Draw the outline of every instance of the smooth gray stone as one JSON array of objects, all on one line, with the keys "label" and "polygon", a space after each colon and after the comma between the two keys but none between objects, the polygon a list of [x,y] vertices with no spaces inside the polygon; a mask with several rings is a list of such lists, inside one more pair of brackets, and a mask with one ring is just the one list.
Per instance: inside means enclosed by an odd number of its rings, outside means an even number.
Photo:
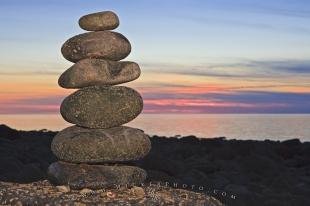
[{"label": "smooth gray stone", "polygon": [[122,62],[110,61],[102,59],[83,59],[75,64],[64,72],[60,77],[58,81],[59,85],[64,88],[81,88],[89,86],[100,85],[114,85],[132,81],[136,79],[140,76],[141,71],[139,65],[133,62],[125,61]]},{"label": "smooth gray stone", "polygon": [[123,126],[106,129],[90,129],[76,126],[72,126],[60,131],[54,138],[51,145],[51,148],[54,154],[61,160],[66,162],[81,163],[99,163],[120,162],[138,160],[145,156],[151,150],[151,143],[148,136],[141,130]]},{"label": "smooth gray stone", "polygon": [[114,12],[110,11],[102,11],[104,12],[100,12],[89,14],[84,16],[79,19],[79,24],[82,29],[89,31],[98,31],[111,30],[116,29],[119,25],[119,19],[117,15]]},{"label": "smooth gray stone", "polygon": [[68,60],[75,63],[83,59],[90,58],[97,58],[116,61],[123,59],[128,56],[131,51],[131,47],[130,43],[126,37],[119,33],[110,31],[98,31],[96,32],[90,32],[77,35],[71,38],[64,43],[61,49],[63,56]]},{"label": "smooth gray stone", "polygon": [[144,182],[147,176],[146,171],[140,168],[132,166],[120,165],[99,165],[77,164],[68,163],[59,161],[59,162],[52,163],[49,167],[47,172],[49,180],[54,184],[59,185],[69,185],[73,189],[82,189],[86,188],[91,189],[101,189],[114,187],[121,185],[139,185]]},{"label": "smooth gray stone", "polygon": [[122,86],[114,86],[110,87],[102,86],[92,86],[83,88],[66,97],[63,101],[60,108],[60,112],[64,119],[69,122],[76,125],[89,128],[109,128],[119,126],[129,122],[138,116],[141,112],[143,108],[143,102],[142,98],[138,92],[130,88]]}]

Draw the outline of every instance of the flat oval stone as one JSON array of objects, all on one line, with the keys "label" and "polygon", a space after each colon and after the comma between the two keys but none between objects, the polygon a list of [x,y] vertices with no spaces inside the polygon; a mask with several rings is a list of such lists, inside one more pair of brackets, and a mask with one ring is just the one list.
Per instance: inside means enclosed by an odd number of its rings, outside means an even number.
[{"label": "flat oval stone", "polygon": [[141,71],[139,65],[133,62],[125,61],[122,62],[110,61],[102,59],[83,59],[75,64],[64,72],[60,77],[58,81],[59,85],[64,88],[81,88],[89,86],[100,85],[114,85],[132,81],[136,79],[140,76]]},{"label": "flat oval stone", "polygon": [[114,12],[110,11],[103,11],[105,12],[101,12],[89,14],[84,16],[79,19],[79,24],[82,29],[89,31],[97,31],[112,30],[118,27],[119,25],[119,19],[117,15]]},{"label": "flat oval stone", "polygon": [[99,31],[97,32],[90,32],[78,35],[71,38],[64,43],[61,49],[63,56],[68,60],[74,63],[86,58],[97,58],[118,61],[128,56],[131,51],[131,46],[129,40],[121,34],[115,32],[109,31]]},{"label": "flat oval stone", "polygon": [[92,86],[83,88],[75,92],[64,99],[61,105],[60,110],[61,115],[66,121],[83,127],[92,128],[109,128],[119,126],[129,122],[138,116],[141,112],[143,108],[143,100],[139,93],[130,88],[122,86],[114,86],[110,87],[102,86]]},{"label": "flat oval stone", "polygon": [[145,181],[147,174],[143,169],[134,166],[118,165],[111,166],[105,165],[98,165],[76,164],[68,163],[59,161],[54,163],[50,165],[47,172],[49,180],[53,183],[57,185],[69,185],[73,189],[85,189],[83,188],[94,189],[115,188],[116,186],[133,185],[139,185]]},{"label": "flat oval stone", "polygon": [[138,160],[145,156],[151,150],[151,143],[147,135],[141,130],[124,126],[110,128],[108,129],[90,129],[76,126],[72,126],[60,131],[54,138],[51,145],[51,148],[54,154],[61,160],[66,162],[81,163],[103,163],[120,162]]}]

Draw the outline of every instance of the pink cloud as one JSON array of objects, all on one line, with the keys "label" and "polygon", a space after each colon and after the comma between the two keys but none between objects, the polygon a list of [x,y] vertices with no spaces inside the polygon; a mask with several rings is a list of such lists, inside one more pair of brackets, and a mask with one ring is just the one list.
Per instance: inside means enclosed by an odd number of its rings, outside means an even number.
[{"label": "pink cloud", "polygon": [[[142,93],[144,101],[144,113],[280,113],[309,112],[309,108],[306,103],[310,104],[310,93],[297,93],[261,92],[250,91],[244,92],[204,92],[204,90],[193,92],[195,90],[184,90],[184,92],[181,87],[170,91],[154,90],[137,90]],[[30,114],[59,113],[59,109],[61,102],[66,95],[66,94],[62,95],[53,95],[41,97],[13,99],[0,99],[0,114]]]}]

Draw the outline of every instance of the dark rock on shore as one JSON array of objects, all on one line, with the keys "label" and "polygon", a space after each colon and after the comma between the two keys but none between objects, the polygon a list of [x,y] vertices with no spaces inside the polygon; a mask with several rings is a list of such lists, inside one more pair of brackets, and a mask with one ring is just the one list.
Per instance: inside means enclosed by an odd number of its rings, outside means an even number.
[{"label": "dark rock on shore", "polygon": [[122,86],[114,86],[110,87],[100,86],[89,87],[83,88],[75,92],[64,99],[61,105],[60,112],[62,116],[66,121],[83,127],[92,128],[109,128],[119,126],[129,122],[138,116],[141,112],[143,108],[143,102],[142,98],[138,92],[130,88]]},{"label": "dark rock on shore", "polygon": [[41,131],[18,131],[10,128],[4,125],[0,125],[0,181],[16,182],[20,182],[25,183],[40,180],[46,178],[46,171],[50,163],[56,161],[57,158],[54,156],[50,149],[51,142],[53,137],[56,133],[43,130]]},{"label": "dark rock on shore", "polygon": [[[0,134],[2,138],[5,138],[9,140],[19,139],[21,136],[20,137],[20,132],[19,132],[16,130],[12,129],[5,125],[1,124],[0,126],[0,130],[1,134]],[[0,140],[1,142],[1,138]]]},{"label": "dark rock on shore", "polygon": [[[154,136],[151,138],[152,146],[150,153],[136,164],[148,172],[147,182],[152,181],[169,182],[171,187],[178,183],[178,188],[182,188],[182,184],[187,184],[186,190],[192,190],[214,196],[225,204],[235,206],[258,206],[271,205],[306,206],[310,205],[309,195],[310,181],[310,143],[297,140],[279,141],[228,140],[224,138],[206,139],[200,139],[193,136],[178,138],[170,138]],[[47,166],[57,160],[50,149],[51,141],[57,132],[35,131],[18,131],[2,126],[0,130],[0,181],[23,183],[46,179]],[[16,134],[13,141],[5,134]],[[199,190],[199,186],[204,186],[204,190]]]},{"label": "dark rock on shore", "polygon": [[48,176],[51,181],[57,185],[69,185],[73,189],[81,189],[85,188],[94,189],[108,188],[115,187],[115,185],[139,185],[145,181],[147,174],[143,169],[136,167],[124,165],[100,165],[78,164],[73,164],[59,161],[50,165],[47,172]]},{"label": "dark rock on shore", "polygon": [[58,133],[53,140],[51,147],[52,151],[59,159],[67,162],[82,163],[100,163],[123,162],[135,160],[139,160],[147,154],[151,148],[151,143],[148,136],[141,130],[123,126],[106,129],[89,129],[76,126],[72,126],[65,129]]}]

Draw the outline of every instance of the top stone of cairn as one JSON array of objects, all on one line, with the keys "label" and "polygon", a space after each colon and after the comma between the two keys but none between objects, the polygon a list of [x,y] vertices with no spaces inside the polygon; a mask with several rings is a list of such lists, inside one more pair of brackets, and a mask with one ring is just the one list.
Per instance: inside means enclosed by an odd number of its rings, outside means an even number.
[{"label": "top stone of cairn", "polygon": [[112,30],[118,27],[119,25],[119,19],[117,15],[114,12],[110,11],[105,11],[96,13],[89,14],[84,16],[79,19],[79,24],[82,29],[89,31],[97,31]]}]

